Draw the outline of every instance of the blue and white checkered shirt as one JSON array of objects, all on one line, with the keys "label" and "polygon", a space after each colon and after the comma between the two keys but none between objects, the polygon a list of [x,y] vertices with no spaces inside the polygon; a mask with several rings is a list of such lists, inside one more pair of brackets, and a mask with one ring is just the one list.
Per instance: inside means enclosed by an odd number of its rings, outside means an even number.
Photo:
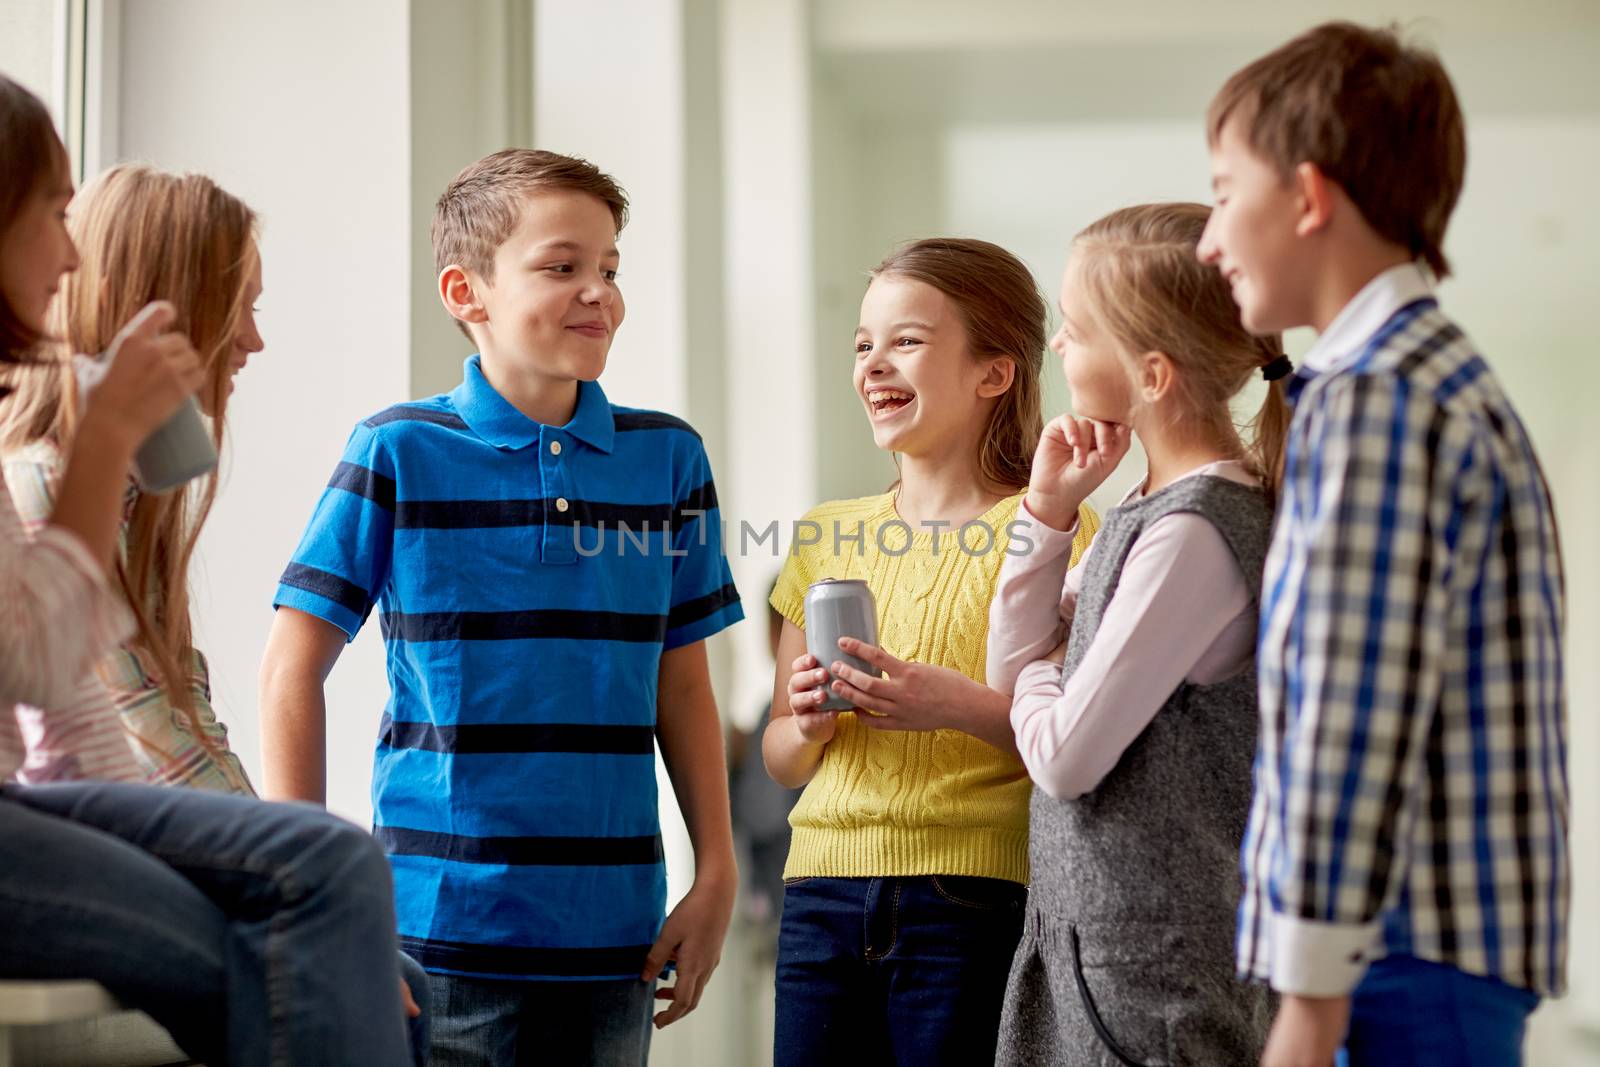
[{"label": "blue and white checkered shirt", "polygon": [[1296,396],[1278,519],[1264,579],[1258,668],[1262,717],[1253,806],[1241,857],[1245,879],[1238,940],[1240,973],[1290,993],[1331,997],[1351,992],[1375,957],[1404,953],[1552,996],[1564,987],[1569,887],[1562,566],[1549,492],[1528,436],[1494,375],[1463,333],[1440,311],[1420,270],[1407,264],[1374,278],[1323,334],[1291,389]]}]

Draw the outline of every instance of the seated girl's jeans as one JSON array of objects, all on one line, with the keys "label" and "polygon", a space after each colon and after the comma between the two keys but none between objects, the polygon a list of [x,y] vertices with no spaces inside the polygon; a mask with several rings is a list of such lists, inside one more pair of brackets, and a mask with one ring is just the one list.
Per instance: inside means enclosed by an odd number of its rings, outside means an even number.
[{"label": "seated girl's jeans", "polygon": [[777,968],[774,1063],[777,1067],[868,1062],[881,1065],[992,1064],[1008,974],[1021,933],[1027,892],[1023,885],[994,878],[940,876],[796,879],[786,883]]},{"label": "seated girl's jeans", "polygon": [[[123,1003],[151,1014],[189,1055],[203,1062],[254,1065],[370,1064],[389,1067],[426,1062],[426,1019],[404,1021],[391,881],[386,860],[368,832],[315,808],[190,790],[130,784],[83,782],[0,789],[0,978],[97,980]],[[419,968],[404,968],[422,1005]]]}]

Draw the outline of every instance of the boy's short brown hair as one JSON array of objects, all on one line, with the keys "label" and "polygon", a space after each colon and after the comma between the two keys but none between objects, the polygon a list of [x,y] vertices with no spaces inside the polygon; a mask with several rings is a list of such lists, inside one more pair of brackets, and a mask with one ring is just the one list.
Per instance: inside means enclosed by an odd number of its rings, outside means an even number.
[{"label": "boy's short brown hair", "polygon": [[567,190],[593,195],[608,206],[619,234],[627,222],[628,197],[614,179],[584,159],[540,150],[511,148],[496,152],[468,166],[454,178],[437,201],[431,228],[436,274],[454,263],[492,283],[495,253],[515,229],[521,217],[521,202],[525,196],[542,191]]},{"label": "boy's short brown hair", "polygon": [[1345,190],[1369,224],[1382,236],[1420,256],[1440,279],[1450,272],[1442,247],[1446,227],[1462,188],[1466,153],[1463,119],[1451,81],[1438,58],[1429,51],[1404,44],[1395,29],[1374,29],[1347,22],[1332,22],[1314,28],[1235,73],[1212,100],[1207,117],[1208,137],[1214,146],[1229,118],[1238,118],[1247,145],[1288,177],[1301,162],[1311,162]]}]

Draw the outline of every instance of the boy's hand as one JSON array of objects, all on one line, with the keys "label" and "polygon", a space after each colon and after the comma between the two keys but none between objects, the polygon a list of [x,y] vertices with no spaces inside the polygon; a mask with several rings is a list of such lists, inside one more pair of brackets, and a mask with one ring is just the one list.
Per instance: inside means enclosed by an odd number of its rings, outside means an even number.
[{"label": "boy's hand", "polygon": [[641,981],[655,981],[669,960],[677,963],[674,985],[656,990],[655,999],[672,1002],[668,1008],[654,1016],[654,1024],[658,1029],[672,1024],[696,1008],[710,976],[720,961],[720,952],[731,919],[737,886],[731,881],[706,884],[698,880],[667,918],[660,936],[648,954]]},{"label": "boy's hand", "polygon": [[1036,450],[1026,502],[1027,509],[1039,520],[1054,529],[1065,530],[1071,527],[1084,500],[1109,477],[1129,450],[1132,431],[1125,425],[1061,415],[1047,423]]},{"label": "boy's hand", "polygon": [[1260,1067],[1331,1067],[1345,1038],[1350,1016],[1351,1002],[1349,997],[1326,998],[1284,995],[1278,1015],[1271,1027]]},{"label": "boy's hand", "polygon": [[839,641],[840,650],[883,670],[884,677],[874,677],[839,661],[831,667],[836,679],[832,691],[872,714],[859,716],[862,725],[885,730],[966,729],[964,712],[968,711],[988,690],[960,672],[946,667],[902,661],[880,648],[846,636]]},{"label": "boy's hand", "polygon": [[417,1018],[422,1014],[422,1010],[416,1002],[409,986],[402,976],[400,983],[404,1011],[408,1018]]},{"label": "boy's hand", "polygon": [[788,684],[788,700],[796,728],[803,740],[813,744],[825,744],[832,740],[837,728],[838,711],[818,709],[827,696],[824,686],[828,679],[828,672],[821,669],[817,660],[808,653],[794,660]]}]

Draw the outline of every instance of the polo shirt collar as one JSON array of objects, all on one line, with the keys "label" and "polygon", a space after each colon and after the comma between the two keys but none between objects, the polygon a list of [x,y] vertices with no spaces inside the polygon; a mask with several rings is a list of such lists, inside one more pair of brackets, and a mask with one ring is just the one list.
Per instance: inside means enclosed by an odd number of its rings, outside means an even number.
[{"label": "polo shirt collar", "polygon": [[[537,443],[546,427],[527,417],[496,391],[483,375],[480,356],[476,353],[465,360],[462,383],[450,393],[452,405],[471,430],[484,441],[500,449],[518,450]],[[580,382],[577,407],[571,420],[559,430],[604,453],[612,452],[615,429],[611,406],[598,382]]]}]

